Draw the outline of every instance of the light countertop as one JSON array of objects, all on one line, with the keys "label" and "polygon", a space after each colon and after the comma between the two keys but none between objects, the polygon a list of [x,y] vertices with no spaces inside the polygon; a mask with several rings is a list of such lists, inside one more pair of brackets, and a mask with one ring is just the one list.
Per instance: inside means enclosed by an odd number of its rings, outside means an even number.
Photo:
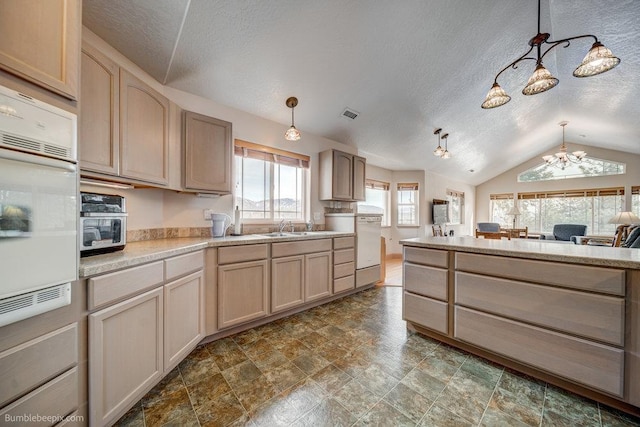
[{"label": "light countertop", "polygon": [[200,237],[178,238],[151,240],[127,243],[124,250],[106,254],[89,256],[80,259],[79,277],[84,278],[110,272],[196,251],[210,247],[217,247],[266,243],[270,243],[328,238],[354,236],[354,233],[327,231],[322,231],[292,236],[268,237],[256,234],[240,236],[231,236],[222,238]]},{"label": "light countertop", "polygon": [[640,269],[640,249],[634,249],[603,246],[597,246],[566,244],[549,241],[529,239],[498,240],[492,239],[480,239],[472,237],[425,237],[401,240],[400,244],[410,246],[494,255],[550,261],[595,265],[599,266]]}]

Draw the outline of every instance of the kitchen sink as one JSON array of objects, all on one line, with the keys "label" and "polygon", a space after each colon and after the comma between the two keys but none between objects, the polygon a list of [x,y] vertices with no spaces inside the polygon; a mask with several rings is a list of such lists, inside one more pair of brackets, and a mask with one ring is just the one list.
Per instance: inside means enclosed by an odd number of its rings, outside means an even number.
[{"label": "kitchen sink", "polygon": [[276,232],[271,232],[273,233],[261,234],[261,236],[268,237],[286,237],[295,235],[294,233]]}]

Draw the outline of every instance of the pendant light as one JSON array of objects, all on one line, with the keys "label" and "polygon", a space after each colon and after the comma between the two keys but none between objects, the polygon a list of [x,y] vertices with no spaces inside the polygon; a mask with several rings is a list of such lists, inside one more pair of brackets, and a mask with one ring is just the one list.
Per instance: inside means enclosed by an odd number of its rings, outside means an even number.
[{"label": "pendant light", "polygon": [[440,142],[440,136],[439,136],[442,130],[441,128],[438,128],[434,130],[434,135],[436,135],[437,140],[438,144],[436,149],[433,151],[433,155],[439,157],[441,157],[445,150],[441,147]]},{"label": "pendant light", "polygon": [[294,125],[294,109],[298,104],[298,99],[295,97],[289,97],[286,101],[286,106],[291,108],[292,122],[291,126],[285,133],[285,139],[289,141],[297,141],[301,139],[301,134]]},{"label": "pendant light", "polygon": [[[596,36],[588,34],[553,41],[549,40],[550,34],[540,32],[541,1],[538,0],[538,34],[528,41],[530,48],[522,55],[499,71],[490,90],[481,106],[484,109],[491,109],[505,104],[512,99],[500,86],[497,81],[499,76],[509,68],[516,69],[520,61],[531,60],[536,60],[536,68],[522,92],[525,95],[535,95],[546,91],[556,86],[559,81],[544,66],[542,61],[545,55],[560,44],[565,48],[569,47],[572,40],[587,38],[592,38],[594,43],[582,62],[572,74],[576,77],[589,77],[609,71],[620,63],[620,59],[614,56],[610,50],[600,43]],[[536,48],[536,56],[527,56]],[[542,45],[550,45],[543,53]]]},{"label": "pendant light", "polygon": [[443,154],[442,152],[441,158],[445,159],[449,159],[451,156],[450,152],[448,150],[448,133],[446,133],[440,137],[445,140],[445,148]]}]

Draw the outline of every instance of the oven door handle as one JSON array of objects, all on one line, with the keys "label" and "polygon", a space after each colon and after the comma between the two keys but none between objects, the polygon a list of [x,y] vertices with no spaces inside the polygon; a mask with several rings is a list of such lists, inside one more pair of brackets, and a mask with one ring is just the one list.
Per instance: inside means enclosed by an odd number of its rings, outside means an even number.
[{"label": "oven door handle", "polygon": [[46,166],[66,170],[70,172],[77,172],[77,165],[66,161],[42,156],[35,154],[31,154],[14,151],[6,149],[0,149],[0,159],[10,160],[33,164],[42,166]]}]

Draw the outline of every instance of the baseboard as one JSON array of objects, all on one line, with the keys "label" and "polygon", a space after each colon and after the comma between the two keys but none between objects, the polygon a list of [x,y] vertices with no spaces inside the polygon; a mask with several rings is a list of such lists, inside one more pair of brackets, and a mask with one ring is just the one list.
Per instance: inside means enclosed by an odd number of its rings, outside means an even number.
[{"label": "baseboard", "polygon": [[390,260],[395,259],[402,259],[402,254],[400,253],[391,253],[386,255],[386,259]]}]

